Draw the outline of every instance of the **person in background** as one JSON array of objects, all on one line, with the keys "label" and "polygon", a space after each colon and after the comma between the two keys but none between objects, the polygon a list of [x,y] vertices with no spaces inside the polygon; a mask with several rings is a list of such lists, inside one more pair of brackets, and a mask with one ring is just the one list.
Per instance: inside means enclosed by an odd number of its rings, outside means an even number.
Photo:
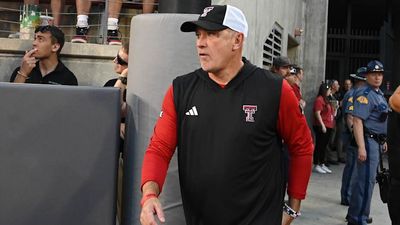
[{"label": "person in background", "polygon": [[32,45],[32,49],[27,51],[22,59],[21,66],[16,68],[12,74],[9,82],[22,83],[38,83],[45,84],[68,85],[78,85],[77,77],[63,64],[59,58],[60,53],[64,45],[65,40],[64,38],[64,34],[60,29],[55,26],[39,26],[35,31],[35,36]]},{"label": "person in background", "polygon": [[302,97],[301,91],[300,89],[301,83],[304,77],[304,70],[300,67],[294,64],[290,70],[290,75],[285,78],[291,86],[296,96],[299,101],[300,108],[302,113],[304,114],[304,111],[306,103]]},{"label": "person in background", "polygon": [[334,119],[336,112],[336,110],[328,100],[328,96],[331,95],[331,89],[329,85],[325,82],[320,85],[317,97],[315,100],[313,110],[314,114],[313,127],[315,134],[316,145],[315,148],[313,161],[314,165],[314,171],[322,174],[331,173],[333,172],[325,164],[325,160],[326,148],[329,142],[332,132],[334,125]]},{"label": "person in background", "polygon": [[290,69],[292,65],[290,62],[289,58],[281,56],[280,56],[273,59],[273,63],[271,68],[270,70],[271,72],[279,75],[283,78],[285,78],[288,76],[290,76]]},{"label": "person in background", "polygon": [[[71,40],[72,43],[87,43],[87,35],[89,30],[89,26],[88,22],[91,5],[91,0],[76,0],[77,13],[76,34]],[[107,43],[110,45],[121,45],[121,40],[119,36],[118,26],[119,18],[119,14],[121,10],[122,4],[122,0],[113,0],[109,2],[108,9],[107,32]]]},{"label": "person in background", "polygon": [[105,87],[110,87],[110,86],[119,88],[120,89],[121,97],[121,129],[120,128],[121,133],[120,133],[122,144],[125,136],[125,127],[126,105],[126,91],[128,75],[129,48],[129,42],[125,42],[119,50],[116,56],[113,61],[114,63],[114,70],[118,75],[118,77],[110,80],[106,82]]},{"label": "person in background", "polygon": [[[181,32],[195,32],[197,38],[196,43],[201,68],[193,72],[176,78],[166,93],[159,118],[157,122],[149,145],[145,153],[142,170],[142,208],[140,220],[143,225],[156,224],[155,216],[162,222],[166,221],[160,201],[158,197],[162,189],[169,163],[177,146],[179,154],[178,161],[180,184],[185,217],[187,225],[208,224],[224,224],[228,225],[245,224],[290,224],[299,214],[301,199],[304,199],[311,171],[313,144],[312,137],[304,116],[298,109],[298,102],[289,84],[281,78],[252,64],[242,56],[244,42],[248,32],[248,27],[245,16],[240,9],[229,5],[213,5],[205,8],[197,21],[187,21],[181,25]],[[285,185],[283,176],[282,145],[282,137],[288,147],[290,155],[290,165],[288,187],[289,203],[283,204]]]},{"label": "person in background", "polygon": [[389,189],[388,206],[389,213],[392,223],[392,225],[396,225],[400,224],[400,160],[400,85],[397,88],[389,99],[389,103],[390,107],[393,111],[389,114],[388,129],[388,149],[391,149],[388,152],[389,159],[390,181]]},{"label": "person in background", "polygon": [[354,182],[357,163],[357,146],[354,146],[354,140],[351,145],[351,140],[354,139],[353,134],[353,118],[352,114],[354,106],[353,105],[353,96],[355,91],[359,88],[365,85],[365,74],[368,68],[364,67],[360,67],[355,74],[350,74],[350,76],[353,81],[348,83],[354,83],[354,86],[347,92],[345,94],[342,101],[342,105],[344,121],[345,126],[344,127],[342,137],[343,147],[346,152],[346,163],[344,168],[342,177],[341,194],[341,205],[348,206],[350,201],[351,191],[351,187]]},{"label": "person in background", "polygon": [[126,93],[128,73],[129,49],[129,41],[124,42],[113,61],[114,65],[114,70],[119,77],[107,81],[104,87],[115,87],[120,89],[121,97],[121,112],[120,135],[120,148],[119,146],[120,154],[118,171],[117,198],[117,215],[118,221],[122,222],[122,189],[123,167],[123,152],[125,136],[125,122],[127,106],[126,103]]},{"label": "person in background", "polygon": [[353,132],[357,146],[358,154],[357,173],[355,181],[352,186],[351,195],[348,212],[346,218],[349,225],[366,225],[369,217],[370,211],[371,200],[374,186],[376,182],[376,173],[379,162],[379,156],[381,152],[387,150],[386,138],[387,130],[387,117],[389,108],[383,93],[379,88],[382,85],[384,68],[382,63],[375,59],[367,64],[366,80],[367,84],[357,90],[354,95],[353,121]]},{"label": "person in background", "polygon": [[143,0],[142,5],[143,3],[142,7],[142,10],[143,14],[152,13],[154,12],[155,4],[159,1],[157,0]]},{"label": "person in background", "polygon": [[343,96],[352,88],[353,82],[352,83],[351,79],[345,79],[344,83],[343,84],[343,88],[341,90],[341,96]]},{"label": "person in background", "polygon": [[343,129],[344,124],[342,120],[342,112],[340,104],[342,97],[340,93],[340,86],[338,80],[329,80],[327,83],[331,86],[332,94],[328,98],[330,102],[337,112],[334,119],[334,125],[329,143],[327,150],[327,166],[334,165],[338,165],[340,162],[345,163],[344,156],[341,139],[341,133]]}]

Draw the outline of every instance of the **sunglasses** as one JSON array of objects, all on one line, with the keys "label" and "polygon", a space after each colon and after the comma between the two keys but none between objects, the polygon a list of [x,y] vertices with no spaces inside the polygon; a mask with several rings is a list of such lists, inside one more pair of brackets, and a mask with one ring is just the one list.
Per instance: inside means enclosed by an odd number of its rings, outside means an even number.
[{"label": "sunglasses", "polygon": [[116,60],[117,64],[122,65],[120,66],[125,66],[126,65],[127,67],[128,63],[129,62],[127,62],[120,57],[118,53],[117,52]]}]

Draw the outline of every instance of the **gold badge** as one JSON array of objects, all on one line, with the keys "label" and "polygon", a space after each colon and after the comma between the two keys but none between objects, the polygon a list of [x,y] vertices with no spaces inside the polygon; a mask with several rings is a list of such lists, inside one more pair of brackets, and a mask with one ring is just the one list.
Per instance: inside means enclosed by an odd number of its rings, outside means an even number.
[{"label": "gold badge", "polygon": [[359,96],[357,99],[358,102],[362,104],[368,104],[368,99],[364,96]]},{"label": "gold badge", "polygon": [[348,103],[349,102],[353,103],[353,97],[351,97],[348,99]]},{"label": "gold badge", "polygon": [[353,105],[349,107],[349,111],[353,111],[354,109]]}]

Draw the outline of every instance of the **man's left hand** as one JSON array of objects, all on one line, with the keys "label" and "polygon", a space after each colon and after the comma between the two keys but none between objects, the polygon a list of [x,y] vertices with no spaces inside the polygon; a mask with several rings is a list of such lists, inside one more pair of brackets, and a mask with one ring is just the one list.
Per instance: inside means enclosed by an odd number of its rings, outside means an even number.
[{"label": "man's left hand", "polygon": [[291,223],[291,222],[295,219],[287,214],[288,213],[283,212],[282,223],[282,225],[290,225]]}]

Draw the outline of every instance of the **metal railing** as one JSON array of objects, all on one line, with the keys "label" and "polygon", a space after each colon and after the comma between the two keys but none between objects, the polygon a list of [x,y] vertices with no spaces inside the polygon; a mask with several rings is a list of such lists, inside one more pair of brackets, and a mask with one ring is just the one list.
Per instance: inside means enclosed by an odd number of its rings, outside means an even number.
[{"label": "metal railing", "polygon": [[[113,1],[120,1],[118,0],[97,0],[92,2],[92,6],[88,15],[90,20],[88,20],[90,29],[87,37],[90,43],[106,44],[107,35],[107,26],[108,10],[109,4]],[[0,4],[0,30],[0,37],[18,38],[25,34],[21,28],[23,9],[21,4],[17,7],[12,8],[7,4],[7,0]],[[130,19],[134,16],[142,13],[142,9],[145,4],[151,4],[155,10],[159,4],[155,1],[152,1],[155,3],[145,3],[141,0],[136,0],[130,1],[122,0],[122,6],[119,15],[119,24],[118,24],[120,36],[123,41],[129,39],[130,31]],[[68,1],[69,4],[63,5],[60,14],[62,21],[58,26],[65,33],[66,41],[70,41],[75,34],[76,22],[76,18],[77,14],[76,9],[75,0]],[[48,4],[40,4],[40,14],[43,15],[52,14],[44,7]]]}]

